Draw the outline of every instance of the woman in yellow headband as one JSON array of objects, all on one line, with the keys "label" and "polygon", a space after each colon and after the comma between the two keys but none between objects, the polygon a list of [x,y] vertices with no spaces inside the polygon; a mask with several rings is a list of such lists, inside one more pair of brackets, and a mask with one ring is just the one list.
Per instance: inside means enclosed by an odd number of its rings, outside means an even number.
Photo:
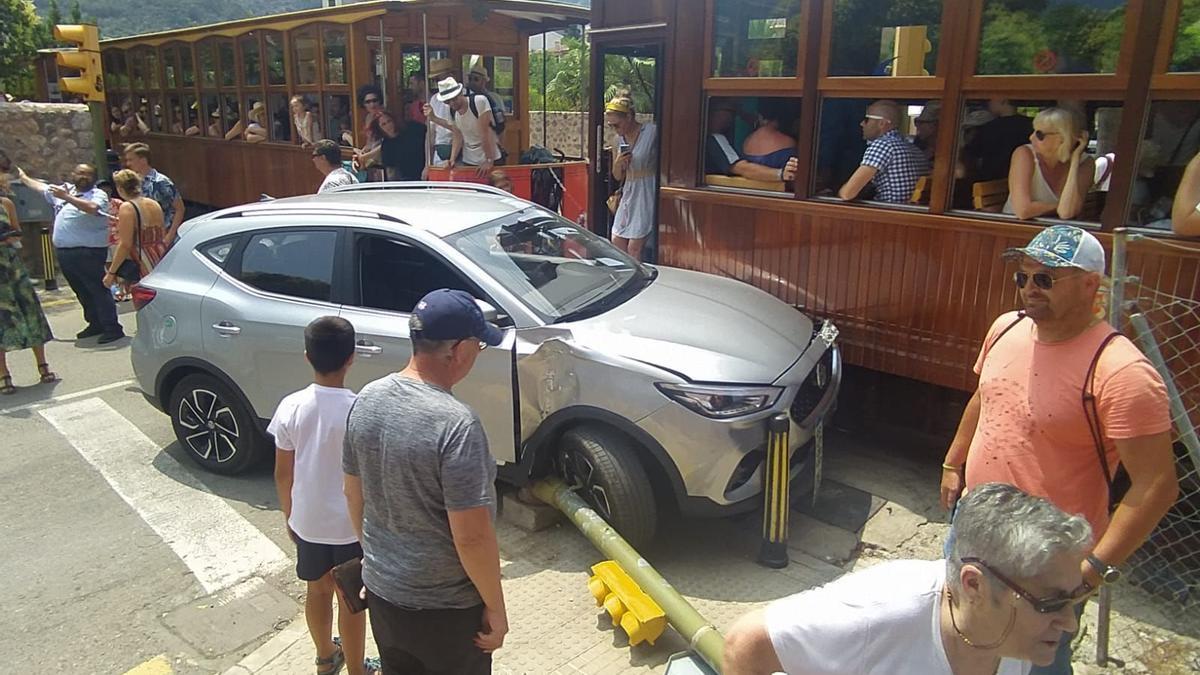
[{"label": "woman in yellow headband", "polygon": [[618,137],[617,147],[613,149],[612,174],[616,180],[623,183],[615,210],[611,236],[614,245],[640,261],[645,241],[652,231],[658,163],[657,158],[657,130],[654,123],[638,123],[632,100],[626,96],[618,96],[605,105],[605,123]]}]

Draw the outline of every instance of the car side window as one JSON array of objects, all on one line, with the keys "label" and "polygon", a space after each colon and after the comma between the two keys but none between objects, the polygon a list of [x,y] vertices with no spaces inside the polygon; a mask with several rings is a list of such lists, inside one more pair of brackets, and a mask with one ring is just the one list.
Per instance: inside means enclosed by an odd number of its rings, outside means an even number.
[{"label": "car side window", "polygon": [[241,263],[237,278],[247,284],[263,291],[295,297],[328,302],[331,295],[337,232],[327,230],[302,230],[298,231],[274,231],[252,235],[241,255]]},{"label": "car side window", "polygon": [[211,242],[201,245],[200,250],[203,255],[220,267],[224,267],[236,243],[236,239],[224,239],[215,242]]},{"label": "car side window", "polygon": [[421,248],[391,237],[361,234],[357,238],[355,255],[359,282],[359,305],[363,307],[408,313],[426,293],[441,288],[454,288],[477,294],[446,262]]}]

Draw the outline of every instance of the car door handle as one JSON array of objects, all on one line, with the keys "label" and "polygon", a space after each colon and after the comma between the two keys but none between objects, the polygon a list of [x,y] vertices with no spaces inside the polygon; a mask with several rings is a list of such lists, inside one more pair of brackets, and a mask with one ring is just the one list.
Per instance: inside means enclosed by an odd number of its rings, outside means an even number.
[{"label": "car door handle", "polygon": [[235,336],[241,333],[241,328],[227,321],[222,321],[212,325],[212,328],[219,334],[223,336]]},{"label": "car door handle", "polygon": [[356,343],[355,351],[367,357],[383,353],[383,348],[369,341],[361,340]]}]

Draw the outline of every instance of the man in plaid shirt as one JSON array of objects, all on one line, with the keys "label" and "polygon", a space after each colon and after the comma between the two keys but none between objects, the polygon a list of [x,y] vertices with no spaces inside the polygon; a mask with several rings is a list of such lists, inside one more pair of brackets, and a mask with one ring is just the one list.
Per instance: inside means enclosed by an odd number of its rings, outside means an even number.
[{"label": "man in plaid shirt", "polygon": [[856,199],[868,182],[875,184],[875,201],[894,203],[909,203],[919,177],[930,174],[931,167],[924,155],[898,131],[901,115],[900,107],[895,101],[881,100],[871,104],[861,123],[863,136],[868,145],[860,165],[838,192],[839,197],[846,200]]}]

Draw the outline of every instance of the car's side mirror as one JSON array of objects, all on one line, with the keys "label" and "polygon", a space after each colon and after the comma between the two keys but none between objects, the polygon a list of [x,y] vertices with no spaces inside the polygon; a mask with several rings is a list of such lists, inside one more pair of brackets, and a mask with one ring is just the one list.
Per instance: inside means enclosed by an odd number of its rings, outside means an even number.
[{"label": "car's side mirror", "polygon": [[509,321],[509,317],[505,314],[501,312],[494,306],[484,300],[474,299],[482,313],[485,321],[499,325],[504,325]]}]

